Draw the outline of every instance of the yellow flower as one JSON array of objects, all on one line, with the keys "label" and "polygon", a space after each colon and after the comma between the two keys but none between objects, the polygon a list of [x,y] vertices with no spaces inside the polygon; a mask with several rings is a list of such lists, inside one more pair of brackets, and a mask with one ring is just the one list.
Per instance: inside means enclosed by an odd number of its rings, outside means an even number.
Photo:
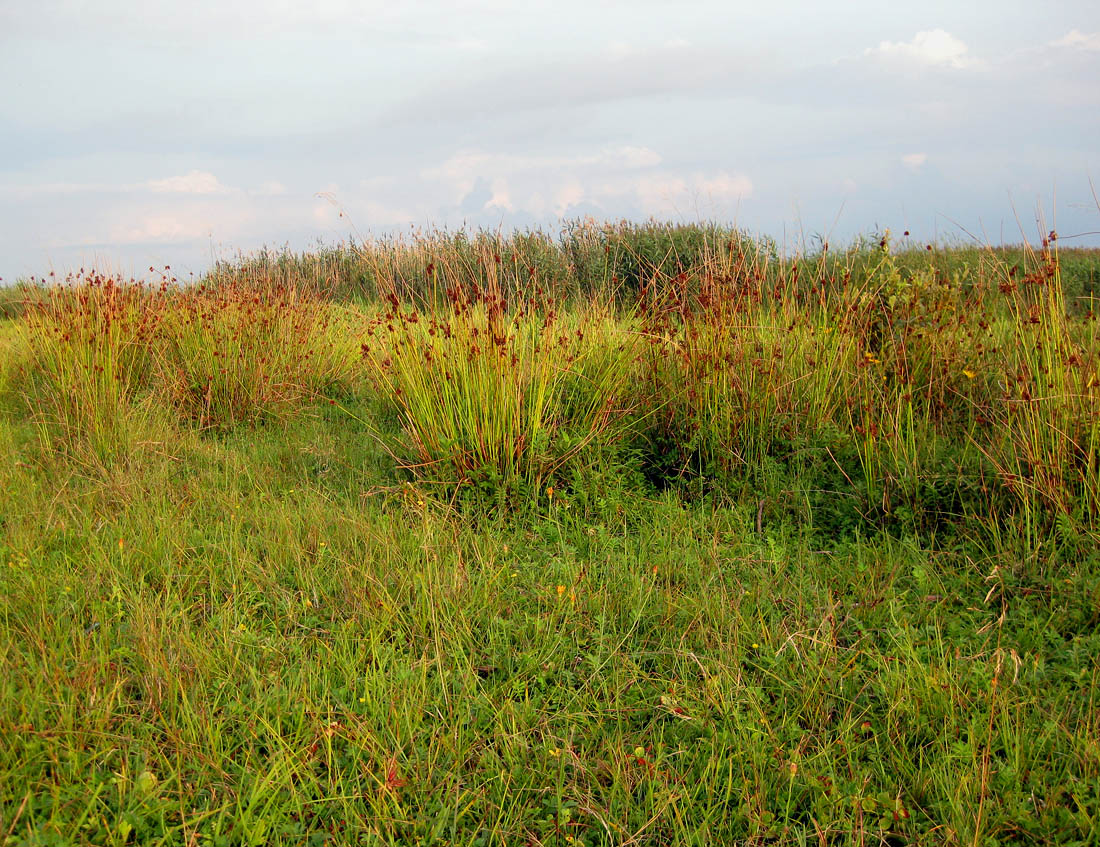
[{"label": "yellow flower", "polygon": [[546,491],[547,499],[552,500],[554,495],[554,490],[553,486],[547,486]]},{"label": "yellow flower", "polygon": [[972,379],[976,376],[975,372],[969,369],[964,369],[962,372],[964,376],[968,379]]},{"label": "yellow flower", "polygon": [[560,757],[561,752],[558,748],[554,747],[550,747],[548,750],[549,755],[554,758]]},{"label": "yellow flower", "polygon": [[559,597],[563,595],[567,586],[559,584],[556,589]]},{"label": "yellow flower", "polygon": [[118,547],[121,552],[124,549],[125,543],[123,538],[119,538],[118,541]]}]

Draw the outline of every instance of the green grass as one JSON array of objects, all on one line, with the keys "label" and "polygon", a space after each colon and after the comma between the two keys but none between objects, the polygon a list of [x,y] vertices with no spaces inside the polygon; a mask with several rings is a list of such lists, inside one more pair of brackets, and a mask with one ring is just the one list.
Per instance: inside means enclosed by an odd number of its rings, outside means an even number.
[{"label": "green grass", "polygon": [[[827,260],[805,260],[827,278],[814,293],[764,255],[725,266],[737,289],[657,275],[650,297],[584,318],[584,300],[504,309],[516,361],[469,356],[485,298],[464,314],[427,288],[399,301],[408,322],[378,323],[387,303],[360,305],[306,285],[308,256],[285,272],[304,279],[282,323],[196,321],[186,350],[175,344],[186,293],[166,291],[146,349],[125,340],[79,351],[90,356],[148,355],[131,377],[80,393],[98,369],[42,356],[34,309],[0,326],[0,836],[6,844],[546,844],[1094,844],[1100,837],[1100,559],[1096,551],[1092,386],[1095,324],[1040,285],[1002,293],[1000,270],[936,275],[929,260],[878,252],[861,282],[828,281]],[[191,406],[180,401],[180,364],[260,397],[255,406]],[[407,348],[401,382],[378,364],[402,333],[422,333],[431,320],[451,321],[453,345]],[[247,285],[222,279],[208,295],[233,309],[287,293],[274,271]],[[156,428],[99,440],[79,422],[118,422],[117,410],[156,409]],[[247,356],[280,343],[278,377],[261,374]],[[591,451],[562,462],[561,438],[594,431]],[[200,370],[230,341],[243,345],[222,371]],[[59,375],[72,375],[80,404],[61,406]],[[458,388],[445,392],[447,363],[469,367]],[[493,480],[471,474],[511,448]],[[543,406],[526,399],[542,373]],[[330,254],[326,268],[364,259]]]}]

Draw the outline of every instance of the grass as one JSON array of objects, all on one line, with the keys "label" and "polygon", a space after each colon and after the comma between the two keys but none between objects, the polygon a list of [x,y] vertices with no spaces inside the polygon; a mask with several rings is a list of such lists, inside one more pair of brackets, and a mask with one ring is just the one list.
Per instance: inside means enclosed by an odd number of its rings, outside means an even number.
[{"label": "grass", "polygon": [[[1016,272],[1003,255],[866,249],[789,259],[697,233],[588,227],[560,246],[528,234],[521,244],[573,278],[495,275],[492,236],[299,257],[221,268],[200,289],[73,283],[0,324],[0,734],[0,833],[8,844],[1092,844],[1100,837],[1100,570],[1095,550],[1094,322],[1067,297],[1058,254],[1034,255]],[[686,245],[669,267],[649,258],[637,285],[615,282],[630,256],[658,256],[665,243]],[[376,267],[379,293],[353,292],[341,273]],[[594,264],[611,237],[622,237],[607,273],[575,271],[579,259]],[[385,271],[425,259],[421,286]],[[324,266],[330,285],[315,285],[309,268]],[[94,338],[65,330],[97,321]]]}]

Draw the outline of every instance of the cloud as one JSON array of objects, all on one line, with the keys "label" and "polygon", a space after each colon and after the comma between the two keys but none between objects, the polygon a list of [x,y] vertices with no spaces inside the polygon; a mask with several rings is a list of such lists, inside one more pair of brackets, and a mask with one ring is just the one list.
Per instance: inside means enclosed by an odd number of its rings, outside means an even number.
[{"label": "cloud", "polygon": [[942,29],[937,29],[918,32],[910,42],[897,42],[883,41],[876,47],[866,49],[863,55],[889,61],[900,61],[923,66],[956,69],[977,69],[985,66],[982,61],[968,55],[968,47],[964,42]]},{"label": "cloud", "polygon": [[723,171],[710,178],[701,177],[697,178],[697,187],[702,194],[717,200],[725,200],[745,198],[751,196],[753,189],[753,183],[748,177],[742,174],[730,174]]},{"label": "cloud", "polygon": [[584,193],[585,199],[603,207],[645,216],[684,215],[704,217],[723,216],[729,212],[731,206],[753,195],[754,185],[750,178],[743,174],[732,174],[726,171],[685,173],[671,170],[658,170],[636,175],[626,173],[610,176],[590,185]]},{"label": "cloud", "polygon": [[554,194],[554,210],[557,215],[564,215],[569,208],[579,205],[585,198],[585,191],[579,180],[573,179],[558,187]]},{"label": "cloud", "polygon": [[922,152],[905,154],[901,157],[901,161],[904,166],[911,169],[916,170],[925,164],[928,157],[926,153]]},{"label": "cloud", "polygon": [[186,175],[148,181],[140,186],[157,193],[208,194],[223,194],[228,193],[229,189],[221,184],[215,175],[209,172],[196,170],[192,170]]},{"label": "cloud", "polygon": [[507,181],[503,178],[499,177],[492,181],[491,189],[492,195],[486,204],[486,208],[493,207],[499,208],[508,211],[513,211],[514,207],[511,199]]},{"label": "cloud", "polygon": [[577,52],[571,55],[557,55],[551,60],[511,60],[511,67],[498,63],[489,71],[456,72],[453,81],[432,85],[382,111],[379,126],[420,124],[428,114],[436,121],[468,122],[489,120],[518,113],[551,112],[655,98],[694,97],[711,93],[725,98],[735,94],[755,96],[762,81],[789,76],[771,56],[751,50],[733,50],[711,46],[697,46],[674,40],[665,45],[635,49],[623,44],[613,44],[599,54]]},{"label": "cloud", "polygon": [[[565,155],[515,154],[497,154],[476,150],[457,152],[440,164],[421,169],[421,179],[431,182],[440,181],[451,184],[456,197],[466,198],[482,178],[501,180],[507,177],[514,177],[526,183],[534,179],[544,180],[551,174],[571,175],[590,170],[613,171],[653,168],[662,161],[660,154],[646,147],[621,146],[606,148],[597,152]],[[503,205],[487,198],[488,205]]]},{"label": "cloud", "polygon": [[1049,42],[1049,46],[1075,49],[1091,51],[1100,51],[1100,32],[1088,33],[1083,33],[1076,29],[1073,29],[1060,39]]},{"label": "cloud", "polygon": [[250,191],[253,196],[270,197],[285,195],[287,192],[287,187],[278,181],[266,181],[257,188]]},{"label": "cloud", "polygon": [[457,152],[439,165],[423,169],[421,175],[426,178],[433,179],[443,178],[457,181],[471,178],[476,172],[489,170],[496,174],[553,170],[598,166],[607,167],[640,168],[653,167],[662,161],[660,154],[650,148],[633,146],[607,147],[598,152],[567,155],[511,154],[493,154],[476,150]]},{"label": "cloud", "polygon": [[[142,193],[204,195],[232,194],[235,190],[224,185],[210,172],[193,170],[184,175],[149,180],[138,183],[93,183],[59,182],[0,186],[0,192],[16,194],[22,196],[80,194],[127,194]],[[267,194],[282,193],[286,190],[277,181],[264,184],[256,194]]]},{"label": "cloud", "polygon": [[701,172],[685,175],[662,173],[649,174],[632,179],[629,185],[636,197],[639,210],[648,215],[673,215],[688,214],[706,217],[712,214],[721,215],[728,211],[728,206],[751,196],[754,186],[748,176],[721,171],[710,175]]},{"label": "cloud", "polygon": [[667,213],[679,211],[679,203],[686,198],[688,187],[686,180],[677,176],[665,174],[643,176],[633,180],[633,189],[643,210],[647,213],[654,214]]},{"label": "cloud", "polygon": [[142,217],[139,223],[123,222],[112,227],[106,241],[119,244],[130,244],[184,242],[207,237],[211,234],[211,225],[209,220],[202,220],[175,213],[162,213]]}]

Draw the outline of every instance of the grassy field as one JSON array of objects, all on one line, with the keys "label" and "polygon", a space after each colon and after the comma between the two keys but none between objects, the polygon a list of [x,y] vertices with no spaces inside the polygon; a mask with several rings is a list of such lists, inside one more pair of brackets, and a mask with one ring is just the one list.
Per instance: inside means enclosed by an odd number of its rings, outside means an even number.
[{"label": "grassy field", "polygon": [[1097,844],[1100,840],[1100,348],[1092,306],[1100,255],[1088,250],[942,248],[879,237],[790,259],[767,243],[721,228],[575,224],[560,236],[436,234],[299,255],[264,254],[219,267],[197,285],[139,284],[93,275],[2,292],[0,345],[0,835],[5,844],[872,845]]}]

